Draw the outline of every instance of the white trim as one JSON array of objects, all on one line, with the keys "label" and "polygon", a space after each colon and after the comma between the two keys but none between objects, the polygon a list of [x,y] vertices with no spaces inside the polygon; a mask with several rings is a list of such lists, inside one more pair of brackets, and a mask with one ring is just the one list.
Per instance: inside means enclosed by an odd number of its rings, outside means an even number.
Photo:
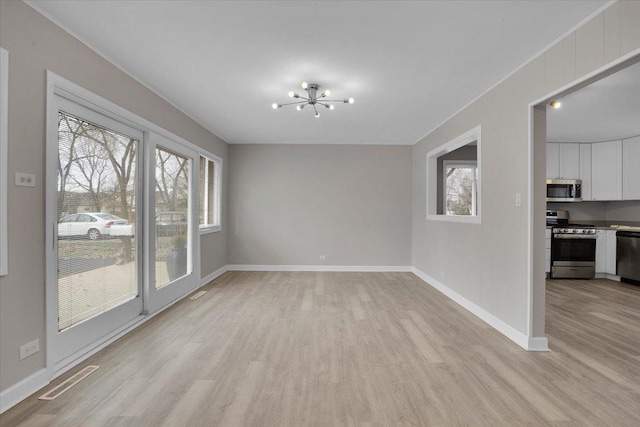
[{"label": "white trim", "polygon": [[484,91],[479,95],[442,121],[414,142],[408,145],[415,145],[443,125],[452,119],[457,115],[501,84],[538,58],[543,55],[554,46],[562,41],[592,19],[610,6],[619,0],[610,0],[598,9],[567,31],[561,36],[545,47],[518,67]]},{"label": "white trim", "polygon": [[226,266],[228,271],[316,271],[345,272],[412,272],[412,266],[360,266],[338,265],[260,265],[238,264],[231,264]]},{"label": "white trim", "polygon": [[529,337],[528,340],[527,348],[525,348],[529,351],[549,351],[548,343],[548,339],[545,337]]},{"label": "white trim", "polygon": [[49,384],[49,378],[47,370],[43,368],[6,389],[0,392],[0,414],[5,412],[31,395]]},{"label": "white trim", "polygon": [[8,69],[9,54],[7,50],[0,48],[0,276],[8,275],[8,231],[7,224],[8,206],[7,202],[8,184],[8,84]]},{"label": "white trim", "polygon": [[206,285],[228,271],[228,266],[226,265],[222,267],[213,272],[206,276],[201,278],[200,283],[200,287]]},{"label": "white trim", "polygon": [[511,326],[486,310],[462,296],[448,287],[415,267],[413,267],[412,272],[421,279],[479,318],[491,326],[524,349],[530,351],[548,351],[547,337],[529,337]]}]

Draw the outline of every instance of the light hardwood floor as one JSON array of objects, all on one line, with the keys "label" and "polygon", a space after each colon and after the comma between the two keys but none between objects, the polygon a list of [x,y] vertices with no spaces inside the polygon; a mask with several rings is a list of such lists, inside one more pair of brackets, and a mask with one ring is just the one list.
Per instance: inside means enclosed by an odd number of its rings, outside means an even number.
[{"label": "light hardwood floor", "polygon": [[44,390],[48,390],[88,364],[102,365],[98,371],[54,401],[37,401],[38,393],[0,416],[2,426],[296,426],[476,425],[509,426],[525,425],[640,426],[640,288],[604,280],[582,281],[548,281],[547,299],[548,333],[552,352],[529,354],[410,273],[230,272],[203,288],[209,292],[197,300],[185,299],[83,363]]}]

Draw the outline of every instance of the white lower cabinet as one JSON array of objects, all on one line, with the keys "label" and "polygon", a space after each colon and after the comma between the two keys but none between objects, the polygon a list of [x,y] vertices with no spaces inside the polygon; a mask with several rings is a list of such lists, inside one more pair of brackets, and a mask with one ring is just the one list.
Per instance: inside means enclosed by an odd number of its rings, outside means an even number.
[{"label": "white lower cabinet", "polygon": [[595,268],[597,273],[605,273],[606,269],[607,259],[607,230],[597,230],[596,251],[596,264]]},{"label": "white lower cabinet", "polygon": [[605,273],[613,275],[616,275],[616,253],[617,239],[615,230],[606,230],[606,236],[607,234],[606,243],[606,266]]},{"label": "white lower cabinet", "polygon": [[546,229],[545,236],[545,271],[546,273],[550,273],[551,269],[551,229]]},{"label": "white lower cabinet", "polygon": [[596,253],[596,273],[616,275],[616,245],[617,241],[616,234],[616,230],[597,230]]}]

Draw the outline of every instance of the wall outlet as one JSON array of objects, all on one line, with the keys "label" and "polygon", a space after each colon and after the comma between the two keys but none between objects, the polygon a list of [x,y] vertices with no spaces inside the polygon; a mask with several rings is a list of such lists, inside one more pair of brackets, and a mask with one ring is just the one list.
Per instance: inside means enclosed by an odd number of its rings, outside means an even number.
[{"label": "wall outlet", "polygon": [[37,339],[19,347],[19,360],[22,360],[38,352],[39,352],[40,348],[39,343],[39,339]]},{"label": "wall outlet", "polygon": [[327,256],[326,258],[326,255],[320,255],[319,258],[321,260],[326,260]]},{"label": "wall outlet", "polygon": [[16,172],[15,175],[15,186],[35,187],[35,175],[31,174]]}]

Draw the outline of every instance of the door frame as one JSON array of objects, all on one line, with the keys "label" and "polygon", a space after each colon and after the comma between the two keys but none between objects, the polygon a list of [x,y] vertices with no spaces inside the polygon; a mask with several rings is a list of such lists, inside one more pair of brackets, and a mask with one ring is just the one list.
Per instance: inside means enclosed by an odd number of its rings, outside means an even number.
[{"label": "door frame", "polygon": [[548,351],[548,341],[545,335],[545,298],[546,286],[544,237],[546,204],[546,106],[552,99],[566,95],[640,61],[640,47],[603,66],[543,96],[528,104],[528,156],[529,160],[528,195],[528,300],[528,326],[529,350],[538,351]]},{"label": "door frame", "polygon": [[[57,295],[53,295],[48,286],[53,280],[57,285],[57,261],[51,254],[56,241],[57,207],[57,191],[50,185],[45,187],[45,251],[46,255],[45,286],[45,328],[46,344],[45,365],[47,380],[50,381],[72,368],[114,341],[125,333],[146,321],[162,310],[189,294],[181,295],[168,304],[150,311],[145,306],[143,313],[135,319],[107,334],[99,340],[66,359],[63,363],[55,364],[53,358],[52,343],[57,332],[57,312],[58,308]],[[148,147],[148,139],[152,133],[168,138],[186,149],[201,154],[207,152],[194,144],[131,112],[58,75],[47,69],[46,76],[46,158],[56,157],[58,144],[57,113],[55,95],[59,95],[119,122],[143,132],[144,136],[143,146]],[[193,262],[192,273],[196,283],[194,289],[201,285],[200,243],[197,218],[194,227]],[[144,256],[142,269],[145,273],[143,284],[143,301],[149,275],[146,272],[149,267],[149,258]],[[151,219],[155,219],[147,209],[148,201],[144,200],[143,227],[148,227]],[[144,188],[149,188],[149,175],[145,167],[144,180]],[[142,230],[142,239],[146,242],[149,235],[148,230]],[[46,161],[46,176],[51,175],[51,166]],[[194,174],[199,168],[199,162],[195,161]],[[192,210],[196,216],[199,209],[195,205]],[[148,162],[148,156],[144,156],[144,163]],[[147,190],[142,197],[149,197]],[[57,166],[53,174],[57,178]]]}]

